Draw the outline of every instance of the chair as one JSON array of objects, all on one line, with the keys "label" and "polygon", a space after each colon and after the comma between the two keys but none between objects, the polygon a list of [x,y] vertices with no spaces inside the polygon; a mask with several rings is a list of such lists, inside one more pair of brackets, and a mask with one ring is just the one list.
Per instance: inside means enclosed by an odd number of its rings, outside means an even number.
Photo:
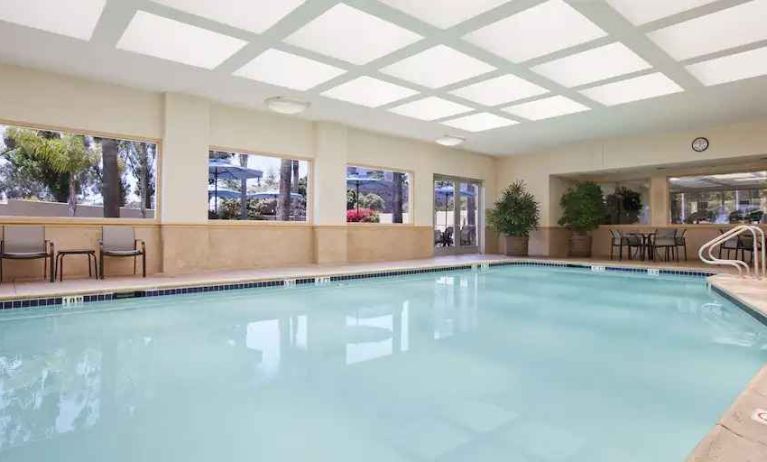
[{"label": "chair", "polygon": [[471,225],[467,225],[460,229],[460,239],[461,245],[473,245],[476,243],[475,238],[475,227]]},{"label": "chair", "polygon": [[104,257],[133,257],[134,269],[134,276],[137,271],[137,257],[142,256],[142,276],[146,278],[146,250],[144,241],[135,238],[135,231],[133,227],[111,226],[104,226],[102,229],[102,238],[99,242],[99,278],[104,279]]},{"label": "chair", "polygon": [[632,250],[636,250],[638,255],[642,250],[642,240],[641,236],[630,234],[624,234],[617,230],[610,229],[611,239],[610,259],[614,259],[614,254],[615,248],[618,248],[619,261],[623,259],[623,247],[626,246],[628,251],[627,257],[632,260]]},{"label": "chair", "polygon": [[676,234],[678,230],[671,228],[667,228],[665,229],[656,229],[656,230],[651,239],[651,243],[654,257],[659,256],[658,250],[661,249],[665,251],[665,258],[664,260],[668,262],[672,258],[678,261],[678,256],[676,252],[677,244]]},{"label": "chair", "polygon": [[677,253],[681,247],[682,248],[685,262],[688,260],[687,250],[686,233],[686,229],[682,229],[680,234],[676,234],[676,248]]},{"label": "chair", "polygon": [[442,242],[443,236],[441,231],[435,229],[434,232],[434,245],[436,246],[441,244]]},{"label": "chair", "polygon": [[451,227],[447,227],[443,233],[443,246],[446,247],[452,246],[454,242],[453,241],[453,235],[454,229],[451,225]]},{"label": "chair", "polygon": [[[726,258],[730,260],[730,252],[735,251],[736,259],[738,256],[738,252],[740,248],[739,243],[740,242],[737,236],[726,240],[725,242],[721,243],[719,247],[718,258],[722,259],[723,251],[727,250]],[[724,234],[727,230],[719,229],[719,234]]]},{"label": "chair", "polygon": [[[6,226],[4,229],[4,235],[2,240],[0,240],[0,282],[2,281],[3,273],[3,260],[7,259],[14,260],[24,260],[43,259],[44,261],[43,276],[45,279],[46,273],[50,273],[50,282],[54,282],[55,278],[54,254],[54,244],[45,239],[45,230],[43,226],[39,226],[20,225],[18,226]],[[50,262],[50,270],[47,268]]]}]

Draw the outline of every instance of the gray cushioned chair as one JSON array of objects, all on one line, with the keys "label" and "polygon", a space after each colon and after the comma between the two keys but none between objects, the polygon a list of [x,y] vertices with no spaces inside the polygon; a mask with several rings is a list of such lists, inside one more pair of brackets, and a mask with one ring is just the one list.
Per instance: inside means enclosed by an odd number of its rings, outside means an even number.
[{"label": "gray cushioned chair", "polygon": [[7,259],[12,260],[27,260],[44,259],[43,272],[44,279],[49,272],[50,283],[55,281],[55,269],[53,261],[55,252],[53,243],[45,239],[45,228],[42,226],[26,225],[4,226],[3,238],[0,242],[0,282],[2,281],[3,273],[3,261]]},{"label": "gray cushioned chair", "polygon": [[113,226],[104,226],[102,229],[102,238],[99,242],[99,278],[104,279],[104,257],[132,257],[134,260],[134,276],[137,271],[137,257],[142,256],[142,276],[146,278],[146,250],[144,241],[135,238],[135,231],[133,227]]}]

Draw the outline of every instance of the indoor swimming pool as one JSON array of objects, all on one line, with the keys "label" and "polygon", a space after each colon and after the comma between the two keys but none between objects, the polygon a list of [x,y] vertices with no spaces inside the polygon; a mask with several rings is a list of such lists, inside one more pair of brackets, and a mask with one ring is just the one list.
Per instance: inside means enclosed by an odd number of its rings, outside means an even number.
[{"label": "indoor swimming pool", "polygon": [[20,309],[0,312],[0,461],[36,461],[376,461],[533,461],[645,462],[682,461],[767,359],[767,326],[707,288],[703,277],[661,276],[562,268],[507,266],[482,271],[460,270],[292,287],[275,287],[91,303],[76,307]]}]

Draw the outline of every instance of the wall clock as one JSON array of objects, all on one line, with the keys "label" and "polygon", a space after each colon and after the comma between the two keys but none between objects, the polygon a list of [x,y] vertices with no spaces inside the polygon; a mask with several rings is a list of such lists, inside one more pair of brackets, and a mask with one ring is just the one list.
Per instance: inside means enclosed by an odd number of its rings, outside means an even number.
[{"label": "wall clock", "polygon": [[707,138],[703,137],[699,137],[692,141],[692,149],[697,152],[703,152],[707,150],[709,146],[709,141]]}]

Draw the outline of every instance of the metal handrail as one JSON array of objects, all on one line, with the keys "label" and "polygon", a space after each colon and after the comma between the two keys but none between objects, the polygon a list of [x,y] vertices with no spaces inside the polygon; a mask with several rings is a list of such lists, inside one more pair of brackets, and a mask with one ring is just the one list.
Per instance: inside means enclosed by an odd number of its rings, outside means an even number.
[{"label": "metal handrail", "polygon": [[713,248],[734,237],[736,237],[745,232],[751,232],[753,239],[753,254],[754,276],[758,279],[767,276],[767,258],[765,246],[765,234],[763,230],[757,226],[744,225],[740,225],[728,231],[706,243],[699,249],[699,257],[705,263],[713,265],[726,265],[735,267],[738,271],[739,276],[743,278],[743,273],[744,269],[747,277],[750,275],[750,266],[743,261],[730,259],[719,259],[713,255]]}]

